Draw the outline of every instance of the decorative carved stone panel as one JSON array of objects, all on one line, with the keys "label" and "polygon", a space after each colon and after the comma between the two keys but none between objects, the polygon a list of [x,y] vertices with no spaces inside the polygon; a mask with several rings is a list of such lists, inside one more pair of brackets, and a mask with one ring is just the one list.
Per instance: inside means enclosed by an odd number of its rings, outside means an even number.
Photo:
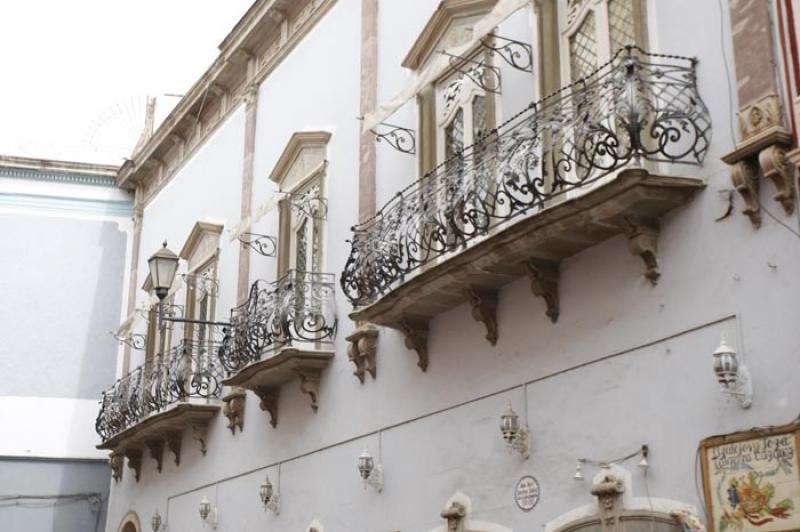
[{"label": "decorative carved stone panel", "polygon": [[117,483],[122,479],[124,462],[124,454],[117,452],[111,452],[109,458],[109,463],[112,473],[112,477]]}]

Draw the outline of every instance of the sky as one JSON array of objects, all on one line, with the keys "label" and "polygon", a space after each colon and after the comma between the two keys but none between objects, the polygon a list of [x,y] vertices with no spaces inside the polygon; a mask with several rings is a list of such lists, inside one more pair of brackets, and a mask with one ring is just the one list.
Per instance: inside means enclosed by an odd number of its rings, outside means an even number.
[{"label": "sky", "polygon": [[184,94],[216,58],[219,44],[255,0],[0,0],[0,65],[4,73],[0,84],[0,154],[119,165],[130,154],[143,127],[147,94],[157,98],[156,115],[157,123],[164,118],[179,100],[166,94]]}]

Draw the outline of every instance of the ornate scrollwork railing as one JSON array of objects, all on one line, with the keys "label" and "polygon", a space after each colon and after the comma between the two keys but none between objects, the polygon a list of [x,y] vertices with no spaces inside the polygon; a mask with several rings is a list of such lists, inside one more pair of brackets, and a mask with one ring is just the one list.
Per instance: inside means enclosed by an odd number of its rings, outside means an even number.
[{"label": "ornate scrollwork railing", "polygon": [[644,161],[701,165],[709,146],[711,134],[710,115],[698,92],[696,81],[696,59],[648,53],[634,47],[620,49],[611,60],[592,74],[540,100],[496,128],[395,195],[374,217],[353,228],[350,254],[340,279],[342,290],[356,307],[367,305],[387,293],[422,266],[466,246],[487,233],[544,208],[546,202],[571,191],[575,194],[628,165],[639,165]]},{"label": "ornate scrollwork railing", "polygon": [[200,342],[183,340],[180,344],[136,368],[120,379],[109,389],[102,393],[101,406],[95,425],[96,431],[104,441],[135,425],[150,415],[160,411],[174,403],[192,398],[210,399],[220,397],[222,386],[222,370],[216,357],[219,342],[208,341]]},{"label": "ornate scrollwork railing", "polygon": [[334,274],[291,271],[277,282],[256,281],[251,287],[249,298],[245,303],[231,310],[230,328],[219,350],[219,361],[228,372],[233,373],[254,362],[261,360],[263,356],[279,347],[292,345],[296,343],[331,343],[335,336],[337,321],[334,310]]}]

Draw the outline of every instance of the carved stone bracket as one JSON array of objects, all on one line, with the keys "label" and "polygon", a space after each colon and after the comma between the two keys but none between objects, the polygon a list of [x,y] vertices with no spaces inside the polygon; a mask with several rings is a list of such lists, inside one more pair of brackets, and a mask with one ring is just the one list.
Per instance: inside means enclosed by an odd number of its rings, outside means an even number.
[{"label": "carved stone bracket", "polygon": [[321,377],[321,369],[302,368],[297,370],[297,374],[299,378],[299,382],[301,391],[309,395],[311,402],[311,408],[316,413],[318,409],[319,390]]},{"label": "carved stone bracket", "polygon": [[202,455],[205,456],[207,452],[207,435],[208,429],[207,425],[203,424],[196,424],[192,426],[192,438],[199,442]]},{"label": "carved stone bracket", "polygon": [[624,492],[624,481],[611,474],[604,477],[599,481],[592,485],[591,490],[591,494],[597,497],[600,514],[601,528],[603,530],[612,531],[617,530],[618,521],[623,509],[623,504],[621,504],[621,497]]},{"label": "carved stone bracket", "polygon": [[794,212],[795,202],[795,190],[794,183],[787,162],[786,155],[787,151],[784,147],[777,145],[772,145],[762,150],[759,154],[759,162],[765,177],[769,178],[775,185],[778,191],[772,198],[781,204],[786,214],[790,215]]},{"label": "carved stone bracket", "polygon": [[369,373],[375,380],[377,364],[376,360],[378,329],[371,324],[366,324],[359,327],[350,335],[346,339],[348,343],[348,358],[357,367],[353,374],[359,379],[362,385],[365,379],[365,373]]},{"label": "carved stone bracket", "polygon": [[237,426],[240,432],[243,431],[244,412],[246,401],[246,395],[245,390],[239,387],[234,387],[231,392],[222,398],[224,404],[223,409],[223,413],[228,420],[228,427],[231,431],[235,436]]},{"label": "carved stone bracket", "polygon": [[118,483],[122,478],[123,473],[124,457],[123,453],[111,452],[109,458],[109,463],[112,473],[112,478]]},{"label": "carved stone bracket", "polygon": [[497,308],[498,302],[497,291],[482,289],[474,286],[470,286],[463,291],[470,305],[472,317],[477,321],[484,324],[486,328],[486,338],[492,346],[496,345],[498,337]]},{"label": "carved stone bracket", "polygon": [[547,307],[546,315],[550,318],[553,323],[557,322],[560,312],[558,292],[558,281],[559,263],[552,261],[548,261],[530,258],[525,262],[525,266],[531,285],[531,290],[534,295],[544,299]]},{"label": "carved stone bracket", "polygon": [[655,286],[660,275],[657,258],[657,244],[659,232],[659,225],[657,220],[650,220],[642,218],[627,217],[623,220],[622,227],[623,231],[628,241],[628,247],[630,252],[635,256],[639,256],[644,262],[646,269],[644,276]]},{"label": "carved stone bracket", "polygon": [[142,460],[143,454],[141,449],[126,449],[125,454],[128,460],[128,467],[135,471],[135,478],[136,482],[139,482],[141,471]]},{"label": "carved stone bracket", "polygon": [[465,506],[459,502],[454,501],[440,513],[441,517],[446,520],[448,532],[461,532],[463,528],[462,524],[467,512]]},{"label": "carved stone bracket", "polygon": [[166,444],[168,449],[174,456],[174,461],[176,466],[180,465],[181,448],[182,438],[182,434],[179,432],[167,435],[166,440]]},{"label": "carved stone bracket", "polygon": [[257,387],[253,392],[260,398],[260,409],[269,413],[270,417],[270,423],[274,429],[276,428],[278,421],[278,407],[280,391],[280,388]]},{"label": "carved stone bracket", "polygon": [[759,185],[757,177],[757,170],[756,165],[751,161],[745,159],[734,164],[731,169],[731,179],[734,187],[745,203],[745,207],[742,211],[750,220],[754,227],[758,228],[761,224],[760,208],[758,199],[759,191]]},{"label": "carved stone bracket", "polygon": [[760,227],[761,221],[759,197],[759,172],[774,183],[777,193],[772,197],[780,204],[787,215],[794,213],[796,190],[789,168],[786,148],[791,145],[791,134],[781,126],[774,126],[745,140],[732,152],[722,157],[723,161],[731,166],[731,182],[746,204],[742,212],[748,216],[754,227]]},{"label": "carved stone bracket", "polygon": [[423,372],[427,370],[429,362],[428,351],[428,337],[429,329],[427,321],[404,319],[400,323],[400,328],[404,335],[406,347],[415,351],[418,356],[418,365]]},{"label": "carved stone bracket", "polygon": [[162,472],[163,460],[164,447],[165,445],[163,440],[157,439],[152,440],[147,440],[145,443],[150,452],[151,457],[156,461],[157,466],[157,470],[160,474]]}]

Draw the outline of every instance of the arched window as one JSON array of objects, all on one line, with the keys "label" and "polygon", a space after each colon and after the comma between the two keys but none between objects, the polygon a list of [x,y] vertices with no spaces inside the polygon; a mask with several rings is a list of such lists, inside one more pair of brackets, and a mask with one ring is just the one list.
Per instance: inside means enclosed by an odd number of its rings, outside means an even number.
[{"label": "arched window", "polygon": [[121,521],[118,532],[143,532],[142,529],[139,517],[135,512],[131,511],[126,514]]}]

